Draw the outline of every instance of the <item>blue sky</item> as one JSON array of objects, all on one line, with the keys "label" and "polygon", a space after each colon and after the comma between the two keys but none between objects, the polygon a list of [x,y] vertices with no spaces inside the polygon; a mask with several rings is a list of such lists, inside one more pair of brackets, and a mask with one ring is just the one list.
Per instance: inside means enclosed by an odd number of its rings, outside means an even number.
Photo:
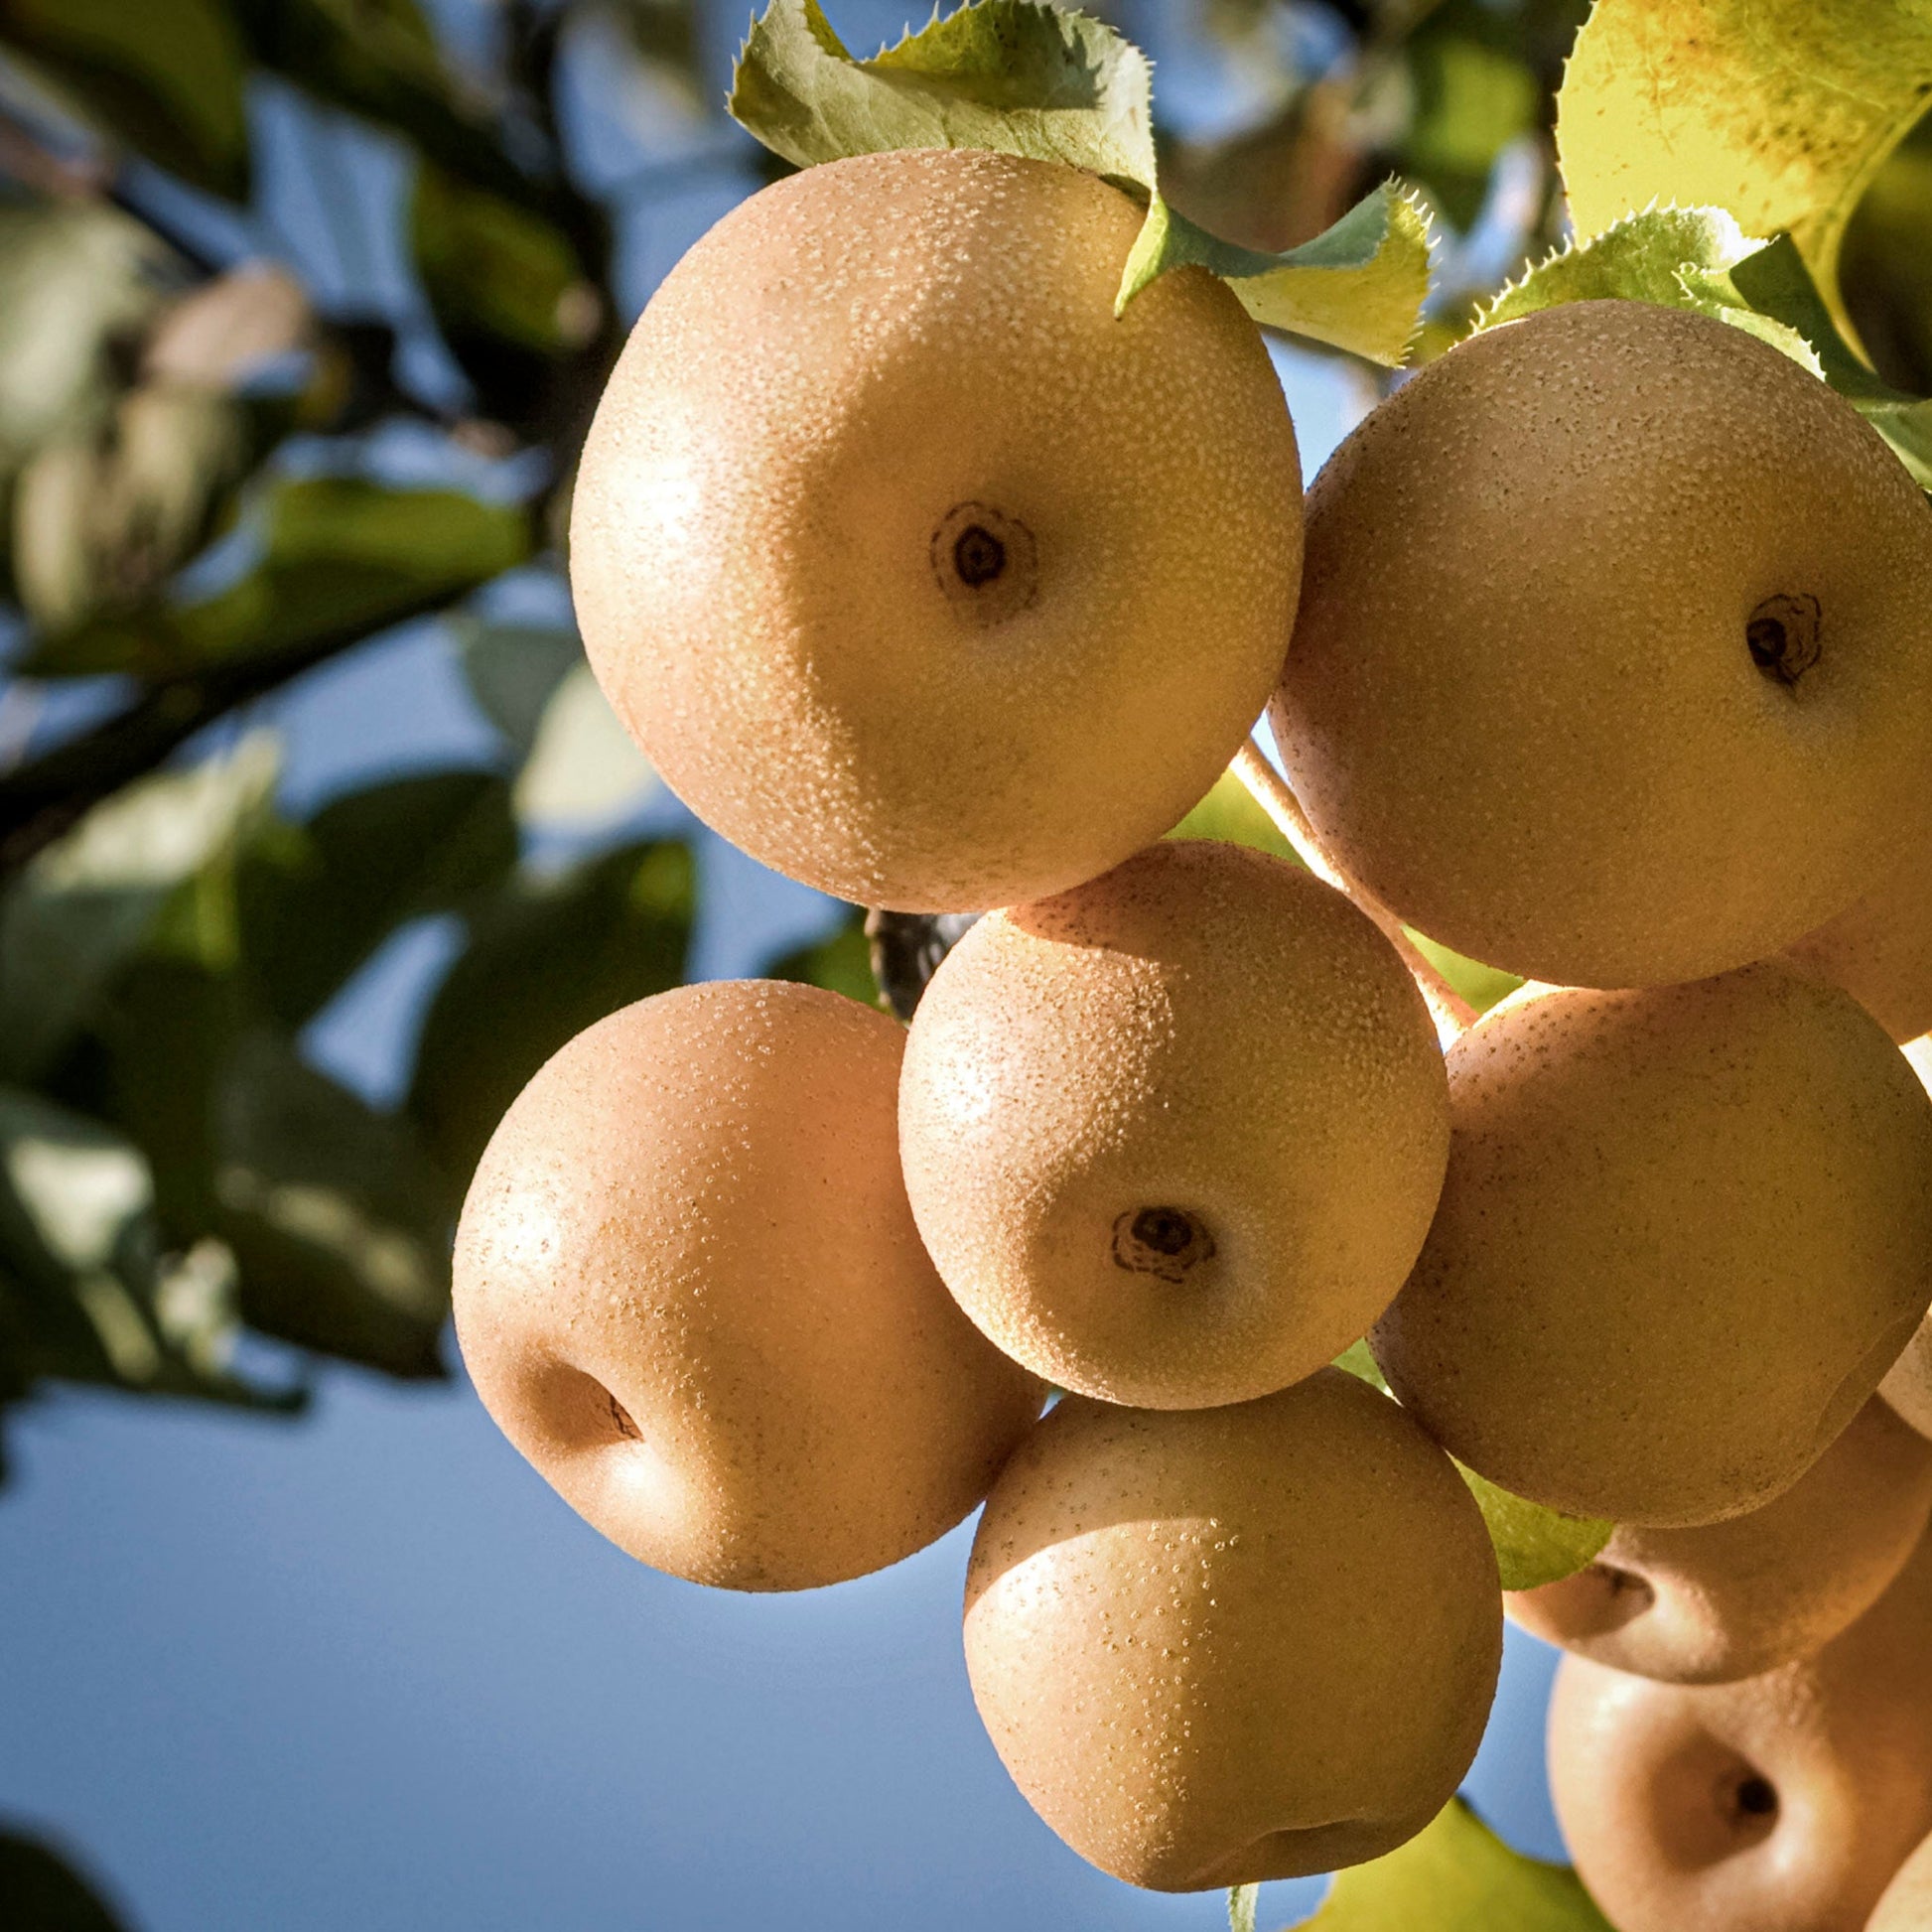
[{"label": "blue sky", "polygon": [[[558,1926],[882,1928],[1210,1932],[1224,1922],[1220,1897],[1139,1894],[1089,1869],[1036,1821],[1008,1781],[974,1718],[959,1651],[959,1594],[969,1528],[882,1576],[798,1597],[745,1597],[701,1590],[639,1569],[585,1528],[503,1443],[465,1387],[404,1392],[345,1371],[327,1377],[314,1415],[294,1426],[71,1393],[38,1404],[12,1431],[18,1478],[0,1501],[0,1812],[71,1843],[146,1932],[422,1932]],[[267,709],[290,742],[287,800],[301,808],[384,773],[486,759],[494,747],[462,687],[445,633],[424,625],[336,662]],[[326,295],[406,313],[410,298],[382,219],[346,244],[323,223],[305,184],[320,163],[357,170],[370,209],[392,197],[397,157],[267,91],[260,103],[267,209]],[[319,1060],[379,1098],[392,1091],[420,1002],[449,946],[431,926],[402,938],[317,1027],[309,1043]],[[1469,1789],[1508,1838],[1547,1857],[1560,1851],[1541,1776],[1541,1725],[1553,1652],[1512,1632],[1497,1714]],[[706,916],[695,966],[705,977],[743,973],[826,923],[833,908],[703,834]],[[626,225],[626,279],[635,300],[742,189],[729,165],[635,208]],[[1362,405],[1333,364],[1291,353],[1281,363],[1311,474]],[[1167,99],[1211,119],[1226,77],[1177,26],[1184,8],[1144,6]],[[859,46],[895,31],[906,8],[833,0],[831,18]],[[1320,1885],[1271,1887],[1263,1919],[1276,1925],[1313,1904]],[[459,46],[482,31],[477,0],[440,0]],[[616,135],[585,150],[588,172],[621,165]],[[684,823],[662,797],[648,811]]]}]

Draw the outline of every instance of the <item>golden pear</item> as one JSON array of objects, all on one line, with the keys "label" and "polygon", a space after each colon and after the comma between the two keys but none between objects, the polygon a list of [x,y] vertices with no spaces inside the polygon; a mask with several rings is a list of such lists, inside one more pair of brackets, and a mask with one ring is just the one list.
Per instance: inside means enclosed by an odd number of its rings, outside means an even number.
[{"label": "golden pear", "polygon": [[1301,570],[1301,477],[1293,428],[1262,339],[1226,285],[1199,267],[1165,275],[1116,319],[1113,304],[1143,211],[1122,192],[1072,167],[975,150],[869,154],[807,169],[743,202],[689,251],[652,298],[615,369],[591,430],[574,498],[570,573],[590,661],[617,710],[670,786],[708,823],[769,866],[851,900],[914,910],[977,909],[1050,893],[1097,875],[1169,830],[1209,787],[1260,714],[1286,651]]},{"label": "golden pear", "polygon": [[1864,1932],[1932,1932],[1932,1837],[1923,1842],[1894,1876],[1864,1928]]},{"label": "golden pear", "polygon": [[1066,1397],[1022,1447],[994,1486],[975,1541],[966,1589],[965,1648],[975,1701],[1000,1755],[1028,1801],[1075,1852],[1116,1876],[1158,1890],[1194,1890],[1321,1871],[1376,1857],[1420,1831],[1454,1792],[1478,1745],[1499,1670],[1501,1621],[1496,1562],[1478,1509],[1449,1460],[1395,1404],[1341,1371],[1323,1370],[1293,1388],[1243,1405],[1182,1411],[1137,1410]]},{"label": "golden pear", "polygon": [[1444,1059],[1423,999],[1392,946],[1345,897],[1295,865],[1232,844],[1177,840],[1155,845],[1089,885],[979,920],[941,964],[914,1016],[900,1087],[901,1156],[914,1217],[941,1274],[967,1312],[1005,1350],[1061,1388],[1150,1409],[1218,1405],[1263,1395],[1312,1372],[1360,1337],[1396,1293],[1423,1243],[1441,1186],[1449,1136]]},{"label": "golden pear", "polygon": [[1725,1521],[1688,1529],[1618,1527],[1596,1561],[1576,1576],[1504,1598],[1510,1617],[1533,1634],[1620,1671],[1680,1683],[1719,1683],[1749,1677],[1816,1652],[1870,1606],[1896,1577],[1922,1537],[1932,1510],[1932,1446],[1874,1396],[1797,1483],[1765,1506]]},{"label": "golden pear", "polygon": [[1549,1764],[1555,1808],[1579,1874],[1617,1932],[1860,1932],[1891,1877],[1932,1827],[1932,1545],[1923,1541],[1899,1578],[1868,1611],[1814,1657],[1734,1684],[1665,1685],[1572,1656],[1560,1666],[1550,1714]]},{"label": "golden pear", "polygon": [[1615,992],[1527,988],[1492,1011],[1449,1051],[1452,1145],[1441,1204],[1416,1269],[1370,1339],[1394,1392],[1454,1455],[1505,1488],[1563,1510],[1634,1524],[1685,1527],[1756,1510],[1797,1480],[1871,1395],[1932,1302],[1932,1102],[1882,1029],[1847,994],[1770,962],[1690,984]]},{"label": "golden pear", "polygon": [[1305,593],[1271,721],[1288,770],[1320,840],[1345,873],[1430,935],[1464,953],[1536,980],[1624,987],[1710,975],[1767,955],[1841,913],[1903,859],[1897,830],[1920,805],[1932,757],[1932,512],[1905,468],[1852,406],[1777,349],[1711,318],[1630,300],[1567,304],[1473,337],[1422,370],[1368,416],[1324,468],[1308,497]]},{"label": "golden pear", "polygon": [[1932,856],[1923,837],[1912,841],[1907,863],[1838,916],[1785,948],[1785,956],[1800,967],[1849,991],[1901,1045],[1932,1031]]},{"label": "golden pear", "polygon": [[[1919,1433],[1932,1438],[1932,1314],[1919,1326],[1880,1384],[1880,1395]],[[1906,1044],[1902,1051],[1905,1060],[1928,1090],[1932,1090],[1932,1035],[1924,1035]]]},{"label": "golden pear", "polygon": [[491,1138],[465,1201],[455,1252],[454,1316],[466,1363],[483,1401],[510,1441],[591,1524],[641,1562],[696,1582],[749,1589],[802,1589],[887,1566],[932,1541],[972,1510],[1043,1401],[1042,1386],[986,1342],[958,1311],[921,1249],[897,1173],[895,1099],[903,1033],[885,1015],[811,986],[754,981],[687,986],[620,1010],[570,1040],[529,1082]]}]

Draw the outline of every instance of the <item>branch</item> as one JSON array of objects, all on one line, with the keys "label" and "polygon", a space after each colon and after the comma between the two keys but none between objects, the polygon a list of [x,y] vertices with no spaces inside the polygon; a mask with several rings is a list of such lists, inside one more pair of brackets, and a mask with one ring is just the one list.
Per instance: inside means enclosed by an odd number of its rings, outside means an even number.
[{"label": "branch", "polygon": [[0,882],[11,877],[69,830],[96,804],[159,767],[180,748],[209,724],[338,655],[404,622],[445,610],[453,601],[446,590],[392,610],[377,623],[339,626],[283,648],[226,661],[150,684],[129,707],[112,718],[0,776]]},{"label": "branch", "polygon": [[1347,880],[1322,849],[1295,793],[1250,738],[1238,751],[1230,767],[1311,872],[1343,894],[1382,931],[1400,954],[1427,1002],[1442,1043],[1447,1046],[1468,1030],[1477,1017],[1473,1008],[1453,990],[1410,938],[1400,919],[1360,887]]}]

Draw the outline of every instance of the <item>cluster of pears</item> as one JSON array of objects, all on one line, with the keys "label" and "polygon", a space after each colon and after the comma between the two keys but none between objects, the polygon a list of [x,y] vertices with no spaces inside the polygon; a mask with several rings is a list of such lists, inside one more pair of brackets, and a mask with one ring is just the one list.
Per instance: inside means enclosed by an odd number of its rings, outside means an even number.
[{"label": "cluster of pears", "polygon": [[[820,165],[757,194],[691,249],[637,323],[592,429],[574,501],[572,583],[593,668],[665,779],[710,823],[778,870],[856,901],[981,917],[939,965],[909,1025],[821,989],[775,981],[694,985],[614,1013],[561,1049],[510,1108],[475,1174],[458,1236],[455,1315],[477,1390],[511,1440],[589,1521],[641,1561],[701,1584],[787,1590],[852,1579],[926,1546],[984,1501],[966,1584],[965,1647],[976,1704],[1019,1788],[1076,1851],[1133,1883],[1182,1890],[1320,1871],[1379,1856],[1425,1826],[1468,1769],[1496,1684],[1504,1599],[1486,1524],[1452,1458],[1532,1501],[1620,1525],[1598,1566],[1515,1600],[1521,1620],[1583,1655],[1558,1707],[1559,1782],[1587,1875],[1624,1931],[1815,1926],[1838,1867],[1779,1850],[1790,1909],[1688,1904],[1707,1839],[1780,1831],[1766,1725],[1818,1756],[1845,1750],[1878,1667],[1932,1596],[1932,1100],[1896,1044],[1932,1023],[1932,511],[1888,449],[1811,373],[1721,323],[1630,302],[1585,302],[1478,336],[1409,381],[1344,443],[1304,503],[1294,432],[1260,336],[1224,283],[1189,267],[1113,306],[1142,212],[1113,186],[1071,167],[977,151],[909,151]],[[1164,836],[1230,763],[1264,707],[1307,819],[1356,898],[1281,858]],[[1445,1048],[1384,910],[1532,982]],[[1845,1771],[1869,1901],[1932,1824],[1932,1724],[1864,1813]],[[1327,1365],[1365,1336],[1394,1395]]]}]

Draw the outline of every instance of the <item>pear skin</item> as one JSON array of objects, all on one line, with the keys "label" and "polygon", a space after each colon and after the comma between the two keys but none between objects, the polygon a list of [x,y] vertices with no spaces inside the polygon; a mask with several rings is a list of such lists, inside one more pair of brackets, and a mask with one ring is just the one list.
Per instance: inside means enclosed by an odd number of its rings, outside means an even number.
[{"label": "pear skin", "polygon": [[1704,981],[1620,992],[1526,988],[1492,1011],[1449,1050],[1452,1144],[1441,1204],[1417,1267],[1370,1339],[1394,1392],[1452,1454],[1505,1488],[1571,1513],[1657,1527],[1690,1527],[1758,1509],[1799,1479],[1876,1389],[1932,1302],[1932,1100],[1881,1029],[1849,995],[1768,962]]},{"label": "pear skin", "polygon": [[805,169],[744,201],[690,250],[653,296],[616,366],[591,428],[573,500],[570,574],[586,651],[615,708],[671,788],[709,824],[770,867],[853,901],[910,910],[974,910],[1049,894],[1097,875],[1169,830],[1212,784],[1262,710],[1288,645],[1301,570],[1301,475],[1292,423],[1261,336],[1225,283],[1191,266],[1162,277],[1116,319],[1113,305],[1144,209],[1095,174],[977,149],[867,154]]},{"label": "pear skin", "polygon": [[1932,1828],[1932,1543],[1923,1541],[1898,1579],[1868,1611],[1812,1658],[1733,1684],[1703,1686],[1661,1684],[1571,1655],[1560,1666],[1550,1714],[1549,1763],[1555,1807],[1580,1877],[1620,1932],[1861,1932],[1892,1876]]},{"label": "pear skin", "polygon": [[1532,1634],[1621,1671],[1679,1683],[1716,1683],[1747,1678],[1816,1652],[1867,1609],[1895,1579],[1921,1539],[1932,1511],[1932,1446],[1875,1396],[1797,1483],[1762,1508],[1719,1523],[1684,1530],[1619,1526],[1595,1562],[1572,1578],[1505,1596],[1509,1616]]},{"label": "pear skin", "polygon": [[968,1570],[964,1637],[974,1699],[1002,1759],[1034,1809],[1081,1856],[1128,1883],[1164,1890],[1206,1889],[1328,1870],[1379,1856],[1420,1831],[1451,1796],[1475,1753],[1500,1663],[1500,1592],[1494,1554],[1473,1499],[1448,1459],[1397,1405],[1354,1378],[1327,1368],[1290,1389],[1248,1404],[1153,1412],[1065,1397],[1020,1449],[988,1499]]},{"label": "pear skin", "polygon": [[795,1589],[842,1581],[886,1566],[936,1539],[972,1509],[1043,1403],[1043,1386],[986,1342],[953,1304],[918,1242],[897,1168],[896,1098],[903,1031],[881,1013],[815,987],[756,981],[685,986],[622,1009],[573,1038],[535,1075],[498,1127],[477,1171],[459,1224],[453,1281],[457,1334],[478,1394],[510,1441],[590,1524],[640,1561],[687,1580],[745,1589]]}]

